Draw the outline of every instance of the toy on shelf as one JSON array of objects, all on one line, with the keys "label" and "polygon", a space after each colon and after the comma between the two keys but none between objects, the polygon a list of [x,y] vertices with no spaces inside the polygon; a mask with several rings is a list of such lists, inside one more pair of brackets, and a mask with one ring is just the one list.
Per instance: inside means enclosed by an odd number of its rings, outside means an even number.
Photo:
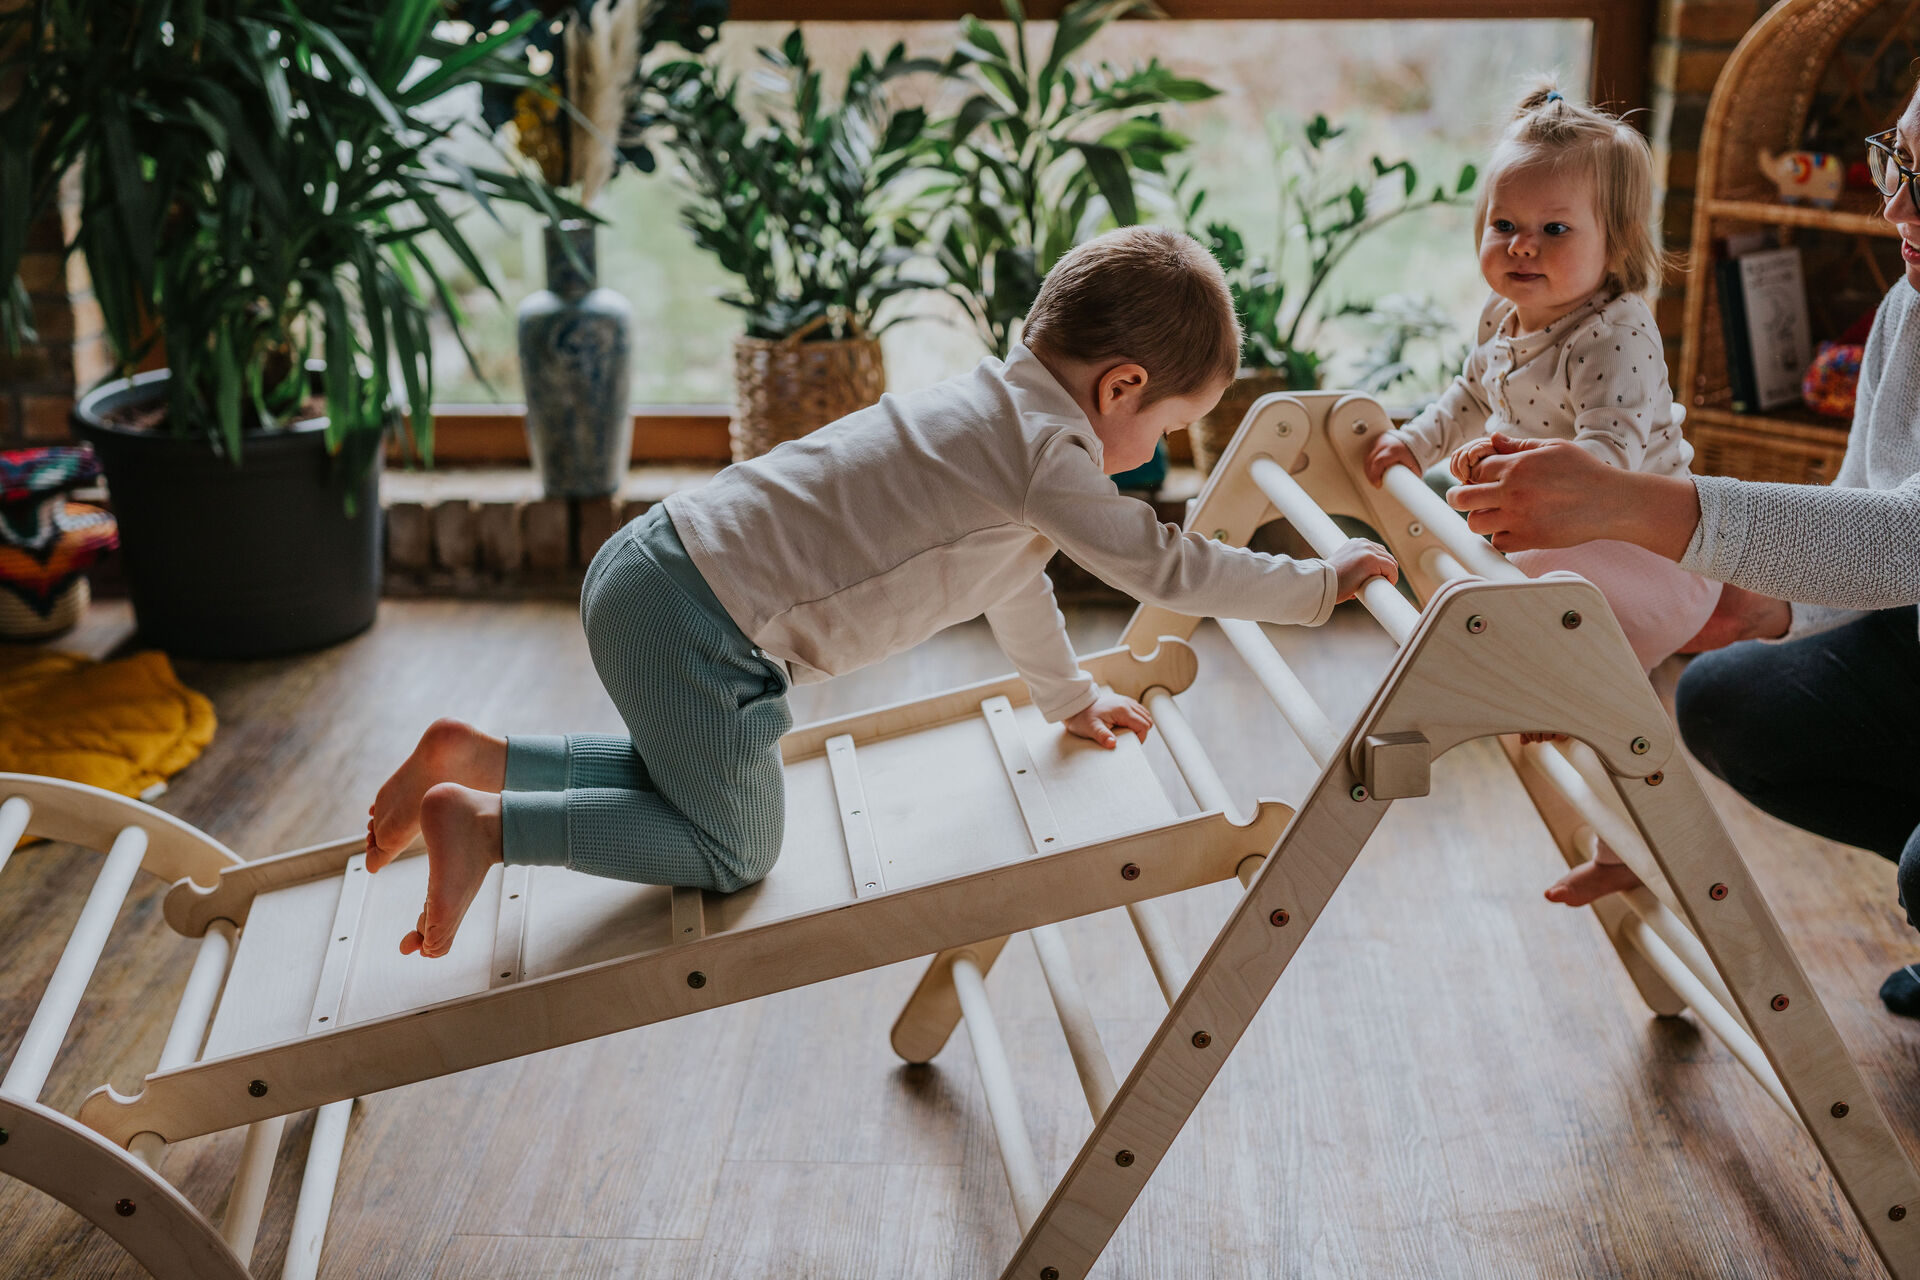
[{"label": "toy on shelf", "polygon": [[[1131,735],[1106,752],[1046,723],[1015,675],[794,729],[782,739],[788,814],[781,860],[766,880],[732,895],[615,882],[556,867],[507,866],[488,874],[448,957],[425,963],[391,944],[418,917],[428,859],[404,855],[376,877],[365,872],[365,833],[248,863],[173,817],[113,795],[42,778],[0,773],[0,852],[24,833],[111,851],[0,1088],[0,1172],[36,1186],[92,1220],[162,1280],[253,1280],[251,1254],[287,1115],[317,1108],[282,1277],[313,1280],[355,1097],[914,958],[932,956],[890,1035],[906,1062],[930,1063],[964,1021],[1023,1237],[1001,1280],[1083,1280],[1237,1046],[1264,1051],[1249,1027],[1388,809],[1445,781],[1433,762],[1460,743],[1496,736],[1565,862],[1586,862],[1604,839],[1644,885],[1594,902],[1593,914],[1652,1014],[1694,1013],[1792,1121],[1778,1136],[1782,1159],[1809,1177],[1825,1156],[1838,1231],[1843,1197],[1894,1280],[1920,1280],[1920,1180],[1710,802],[1602,594],[1568,572],[1528,579],[1405,466],[1369,486],[1363,462],[1390,419],[1368,396],[1317,391],[1256,401],[1194,506],[1186,526],[1237,546],[1279,516],[1323,556],[1344,541],[1335,514],[1380,528],[1422,604],[1376,577],[1360,600],[1401,650],[1356,719],[1331,716],[1256,622],[1218,619],[1224,637],[1319,769],[1303,793],[1248,803],[1230,793],[1177,697],[1202,675],[1190,638],[1204,620],[1143,606],[1115,648],[1082,659],[1097,682],[1144,701],[1185,788],[1163,780]],[[71,1116],[39,1100],[123,900],[141,870],[172,880],[164,919],[199,948],[158,1064],[131,1096],[101,1086]],[[1062,1168],[1039,1163],[984,981],[1004,946],[1029,933],[1089,1107],[1077,1156]],[[1110,1059],[1059,923],[1115,908],[1129,914],[1168,1010],[1132,1067]],[[249,1129],[220,1229],[165,1179],[167,1145],[240,1126]],[[1185,956],[1157,899],[1205,884],[1242,886],[1204,954]],[[1316,1238],[1295,1238],[1271,1257],[1280,1271],[1305,1268]],[[1287,1032],[1337,1052],[1337,1033],[1297,1019]]]},{"label": "toy on shelf", "polygon": [[1803,401],[1810,410],[1824,416],[1851,419],[1855,405],[1861,360],[1864,354],[1864,346],[1856,343],[1827,341],[1821,343],[1803,379],[1801,388]]},{"label": "toy on shelf", "polygon": [[91,601],[86,571],[102,556],[117,547],[117,523],[111,514],[99,508],[66,500],[68,492],[96,480],[101,471],[90,446],[49,447],[0,452],[0,640],[37,640],[60,634],[77,624]]},{"label": "toy on shelf", "polygon": [[1808,151],[1792,151],[1777,153],[1761,150],[1758,157],[1761,171],[1773,180],[1779,190],[1779,198],[1787,204],[1806,204],[1827,210],[1836,208],[1845,180],[1845,170],[1839,158],[1831,154]]}]

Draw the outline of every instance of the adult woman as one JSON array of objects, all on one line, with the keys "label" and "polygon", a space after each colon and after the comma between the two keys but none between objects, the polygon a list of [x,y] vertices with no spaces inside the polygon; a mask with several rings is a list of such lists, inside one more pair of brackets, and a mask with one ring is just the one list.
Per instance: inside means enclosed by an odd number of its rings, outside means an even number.
[{"label": "adult woman", "polygon": [[[1882,302],[1868,342],[1846,456],[1833,486],[1825,488],[1619,472],[1567,441],[1499,441],[1500,456],[1480,464],[1484,482],[1457,487],[1448,499],[1502,550],[1565,546],[1603,537],[1634,542],[1702,575],[1729,583],[1717,612],[1695,647],[1714,649],[1695,659],[1682,677],[1675,705],[1684,740],[1699,760],[1760,808],[1807,830],[1873,851],[1899,863],[1898,885],[1909,922],[1920,928],[1920,581],[1920,215],[1915,186],[1920,154],[1920,92],[1894,128],[1868,141],[1874,179],[1887,199],[1882,214],[1899,232],[1905,273]],[[1893,1011],[1920,1017],[1920,963],[1891,974],[1880,994]]]}]

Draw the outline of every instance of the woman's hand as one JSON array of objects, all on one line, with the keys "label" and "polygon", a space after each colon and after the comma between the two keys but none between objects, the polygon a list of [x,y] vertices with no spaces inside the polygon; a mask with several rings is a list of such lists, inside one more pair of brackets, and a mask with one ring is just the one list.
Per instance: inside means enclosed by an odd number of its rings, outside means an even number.
[{"label": "woman's hand", "polygon": [[1699,504],[1690,478],[1629,472],[1609,465],[1572,441],[1540,439],[1518,440],[1497,434],[1490,437],[1493,453],[1477,462],[1477,482],[1458,486],[1446,495],[1450,506],[1469,513],[1467,523],[1474,532],[1487,536],[1500,551],[1564,547],[1599,539],[1626,540],[1677,562],[1685,552],[1699,520]]},{"label": "woman's hand", "polygon": [[1354,537],[1343,544],[1329,559],[1337,574],[1337,602],[1344,602],[1355,597],[1365,581],[1375,577],[1383,578],[1390,583],[1397,582],[1399,567],[1389,552],[1378,544]]},{"label": "woman's hand", "polygon": [[1133,698],[1103,692],[1091,705],[1065,720],[1062,725],[1069,732],[1111,750],[1118,745],[1113,729],[1134,732],[1143,744],[1153,722],[1145,708]]},{"label": "woman's hand", "polygon": [[1417,473],[1422,471],[1409,447],[1397,432],[1389,430],[1381,434],[1365,460],[1365,472],[1370,483],[1377,488],[1381,486],[1385,472],[1393,465],[1405,465]]}]

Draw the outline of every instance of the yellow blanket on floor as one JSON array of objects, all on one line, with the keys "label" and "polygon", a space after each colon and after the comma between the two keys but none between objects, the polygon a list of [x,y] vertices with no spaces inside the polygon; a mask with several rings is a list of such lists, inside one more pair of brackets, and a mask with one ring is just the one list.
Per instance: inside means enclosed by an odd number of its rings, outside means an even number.
[{"label": "yellow blanket on floor", "polygon": [[130,796],[139,796],[195,760],[213,737],[216,720],[211,702],[179,681],[164,653],[153,651],[106,662],[32,646],[0,645],[0,771],[47,775],[83,783]]}]

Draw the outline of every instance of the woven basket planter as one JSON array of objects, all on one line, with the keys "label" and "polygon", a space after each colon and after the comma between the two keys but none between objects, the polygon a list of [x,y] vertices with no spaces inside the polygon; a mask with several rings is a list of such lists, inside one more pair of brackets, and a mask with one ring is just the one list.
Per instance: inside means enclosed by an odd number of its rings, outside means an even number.
[{"label": "woven basket planter", "polygon": [[735,407],[730,426],[731,455],[736,462],[756,457],[789,440],[796,439],[846,415],[876,403],[886,388],[881,344],[856,326],[852,338],[806,342],[806,337],[827,322],[823,316],[780,341],[741,336],[734,339]]},{"label": "woven basket planter", "polygon": [[1225,452],[1253,404],[1262,396],[1290,389],[1287,374],[1276,371],[1245,372],[1230,385],[1215,408],[1188,428],[1195,466],[1204,474],[1208,473]]}]

